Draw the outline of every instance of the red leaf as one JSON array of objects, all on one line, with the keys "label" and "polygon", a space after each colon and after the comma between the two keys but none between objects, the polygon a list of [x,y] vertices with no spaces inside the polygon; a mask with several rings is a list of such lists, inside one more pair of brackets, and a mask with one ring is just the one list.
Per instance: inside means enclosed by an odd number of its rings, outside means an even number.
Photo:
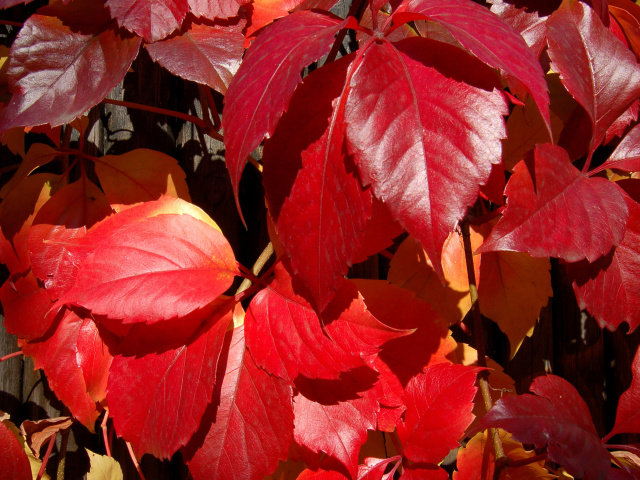
[{"label": "red leaf", "polygon": [[180,27],[189,9],[188,0],[106,0],[105,5],[109,7],[112,18],[116,19],[119,26],[123,27],[150,42],[161,40]]},{"label": "red leaf", "polygon": [[87,229],[110,214],[112,210],[105,196],[95,184],[84,177],[81,180],[60,188],[39,211],[29,232],[29,251],[34,275],[43,281],[45,287],[53,300],[59,298],[73,286],[77,269],[65,245],[74,239],[85,235]]},{"label": "red leaf", "polygon": [[5,424],[4,422],[0,421],[0,464],[2,464],[2,469],[0,469],[0,480],[32,480],[32,474],[29,460],[19,441],[9,428]]},{"label": "red leaf", "polygon": [[638,294],[640,290],[640,205],[628,197],[626,201],[630,214],[625,233],[619,245],[606,255],[592,263],[585,261],[567,264],[567,274],[572,283],[580,308],[588,310],[602,328],[607,328],[613,332],[623,321],[628,323],[631,331],[635,330],[640,324],[640,298]]},{"label": "red leaf", "polygon": [[[80,263],[74,287],[60,299],[60,303],[72,303],[91,310],[94,314],[120,320],[124,324],[140,322],[151,323],[176,317],[182,317],[216,299],[229,287],[238,271],[232,249],[222,234],[211,226],[189,215],[167,214],[129,222],[108,231],[105,236],[98,236],[95,231],[85,237],[85,241],[98,241],[94,250]],[[103,232],[104,227],[96,232]]]},{"label": "red leaf", "polygon": [[245,324],[248,348],[257,364],[272,374],[291,382],[300,374],[310,378],[337,378],[341,373],[365,364],[360,357],[344,350],[326,336],[321,327],[320,319],[309,303],[297,293],[297,288],[286,269],[280,263],[275,270],[276,277],[269,287],[259,292],[252,301],[247,312]]},{"label": "red leaf", "polygon": [[257,367],[245,347],[243,326],[227,334],[228,354],[226,361],[220,361],[218,367],[218,379],[214,399],[204,416],[200,430],[183,450],[191,474],[195,480],[204,479],[244,480],[261,479],[276,469],[279,460],[285,460],[293,434],[293,415],[291,387]]},{"label": "red leaf", "polygon": [[486,241],[477,251],[481,253],[498,250],[512,250],[530,253],[534,257],[559,257],[571,262],[586,259],[593,261],[610,250],[612,246],[618,245],[623,237],[629,212],[622,195],[617,187],[606,179],[597,177],[588,178],[572,165],[566,152],[560,147],[543,144],[535,147],[533,158],[530,156],[514,167],[514,172],[505,190],[508,200],[504,214]]},{"label": "red leaf", "polygon": [[432,468],[421,467],[405,468],[402,475],[399,480],[447,480],[449,477],[448,473],[440,467],[435,466]]},{"label": "red leaf", "polygon": [[548,458],[564,467],[569,474],[586,480],[606,478],[610,465],[609,454],[600,441],[587,406],[573,386],[561,378],[553,375],[547,375],[536,378],[529,389],[537,395],[506,396],[499,400],[483,418],[478,426],[474,429],[474,433],[490,427],[497,427],[509,431],[518,442],[529,444],[534,444],[538,449],[548,444]]},{"label": "red leaf", "polygon": [[403,420],[397,424],[399,438],[403,446],[405,457],[411,461],[438,464],[451,449],[459,446],[458,440],[462,438],[466,429],[475,418],[471,412],[473,408],[473,399],[476,393],[475,381],[477,373],[483,369],[447,363],[440,363],[427,368],[424,373],[413,378],[407,385],[405,392],[405,403],[407,407]]},{"label": "red leaf", "polygon": [[615,169],[630,172],[640,171],[640,125],[636,125],[633,129],[631,129],[604,163],[598,170],[605,169]]},{"label": "red leaf", "polygon": [[607,129],[640,95],[640,68],[632,52],[613,35],[604,25],[596,13],[580,1],[563,2],[561,7],[547,19],[548,52],[551,59],[553,70],[559,73],[564,84],[569,92],[584,108],[590,116],[592,129],[589,154],[602,142]]},{"label": "red leaf", "polygon": [[86,386],[87,392],[92,399],[97,403],[103,402],[106,397],[107,380],[113,357],[110,353],[102,338],[95,322],[89,319],[84,319],[79,332],[76,347],[77,350],[76,359],[82,371]]},{"label": "red leaf", "polygon": [[94,431],[94,424],[100,413],[95,402],[87,392],[87,386],[82,369],[77,360],[78,351],[77,344],[84,320],[72,310],[66,308],[52,335],[41,342],[25,343],[21,346],[24,354],[32,358],[36,369],[43,369],[50,387],[61,401],[67,406],[74,417],[92,432]]},{"label": "red leaf", "polygon": [[365,226],[361,241],[363,241],[355,256],[354,262],[358,263],[365,260],[370,256],[375,254],[393,245],[393,240],[404,232],[403,228],[394,220],[387,206],[375,197],[373,197],[372,202],[371,217]]},{"label": "red leaf", "polygon": [[37,280],[30,271],[25,275],[15,275],[7,279],[0,290],[0,298],[4,314],[3,324],[7,332],[29,341],[43,336],[53,323],[54,315],[46,316],[53,305],[51,299],[45,290],[39,286]]},{"label": "red leaf", "polygon": [[611,432],[604,439],[610,439],[613,435],[621,433],[640,433],[640,348],[636,352],[631,368],[633,375],[632,381],[630,387],[620,397],[618,404],[615,424]]},{"label": "red leaf", "polygon": [[[468,0],[405,0],[394,16],[399,21],[411,20],[418,14],[423,18],[440,23],[459,41],[461,45],[491,67],[498,68],[521,82],[532,96],[542,115],[548,130],[551,132],[549,110],[549,98],[544,73],[534,53],[527,45],[518,32],[487,9]],[[406,15],[406,19],[401,18]]]},{"label": "red leaf", "polygon": [[375,373],[365,366],[342,375],[339,380],[310,380],[299,376],[296,386],[300,392],[294,399],[294,438],[297,443],[308,448],[314,452],[322,451],[339,461],[349,472],[352,477],[356,477],[358,466],[358,452],[367,439],[367,430],[374,430],[376,426],[376,416],[379,406],[373,394],[372,386],[375,381]]},{"label": "red leaf", "polygon": [[365,184],[371,184],[375,195],[386,203],[395,219],[413,236],[420,241],[438,271],[442,273],[440,260],[443,243],[470,206],[476,201],[480,185],[489,179],[492,163],[501,163],[501,139],[505,137],[505,127],[502,115],[507,113],[506,103],[501,93],[495,91],[497,77],[489,68],[456,47],[421,38],[410,38],[397,43],[371,43],[351,80],[351,90],[345,109],[346,137]]},{"label": "red leaf", "polygon": [[[520,33],[527,44],[538,58],[546,45],[546,16],[529,7],[525,8],[518,8],[504,0],[490,0],[491,6],[491,11],[501,18],[505,22],[512,26],[516,31]],[[536,4],[541,2],[531,2]]]},{"label": "red leaf", "polygon": [[[191,23],[188,29],[180,31],[178,34],[157,42],[145,45],[152,59],[174,74],[188,80],[207,85],[220,93],[225,94],[229,83],[241,64],[245,38],[241,31],[245,22],[234,25],[224,26],[210,26],[205,24]],[[208,2],[214,5],[218,2]]]},{"label": "red leaf", "polygon": [[10,87],[13,95],[0,122],[0,132],[15,126],[48,124],[57,125],[69,122],[102,100],[122,79],[137,55],[141,39],[137,37],[124,38],[102,20],[108,17],[102,6],[89,5],[82,13],[83,25],[81,29],[75,29],[77,11],[65,9],[60,3],[40,10],[26,21],[12,46],[10,66],[8,72]]},{"label": "red leaf", "polygon": [[234,314],[231,309],[209,319],[191,343],[159,353],[134,356],[116,355],[111,366],[107,389],[107,401],[117,434],[130,442],[138,455],[150,453],[159,458],[169,458],[181,447],[186,444],[197,429],[207,406],[212,398],[218,360],[223,344],[225,331]]},{"label": "red leaf", "polygon": [[235,196],[238,203],[238,186],[247,156],[258,146],[265,136],[273,134],[278,120],[286,109],[290,99],[297,85],[301,80],[300,73],[301,69],[319,58],[328,51],[336,33],[348,23],[335,17],[309,11],[295,13],[283,18],[276,22],[261,34],[247,51],[241,66],[229,87],[225,100],[225,107],[222,124],[225,132],[226,160]]},{"label": "red leaf", "polygon": [[210,20],[217,18],[223,18],[223,19],[235,16],[238,14],[239,7],[249,2],[246,0],[218,0],[214,1],[206,0],[188,0],[189,7],[194,16],[199,17],[203,17]]},{"label": "red leaf", "polygon": [[[367,220],[371,215],[371,192],[361,187],[351,162],[346,157],[341,126],[343,109],[343,86],[349,61],[345,59],[330,64],[308,76],[294,94],[288,111],[281,119],[274,135],[266,144],[264,150],[264,183],[268,204],[282,245],[289,256],[293,270],[310,291],[318,310],[322,311],[333,298],[339,279],[344,277],[355,258]],[[333,104],[337,97],[338,106],[334,109]]]}]

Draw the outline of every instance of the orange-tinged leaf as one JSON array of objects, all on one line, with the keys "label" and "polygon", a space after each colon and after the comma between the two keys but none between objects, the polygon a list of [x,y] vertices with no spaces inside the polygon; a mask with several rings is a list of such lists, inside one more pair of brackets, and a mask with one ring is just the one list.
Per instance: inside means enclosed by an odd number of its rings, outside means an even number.
[{"label": "orange-tinged leaf", "polygon": [[0,190],[0,197],[4,198],[22,181],[37,168],[51,161],[60,154],[57,150],[45,144],[37,143],[30,147],[19,167],[12,177]]},{"label": "orange-tinged leaf", "polygon": [[251,4],[251,11],[250,21],[245,35],[248,38],[252,37],[258,30],[272,22],[276,19],[285,16],[297,6],[305,0],[254,0]]},{"label": "orange-tinged leaf", "polygon": [[97,454],[87,449],[86,450],[90,460],[90,470],[87,475],[87,480],[123,480],[123,475],[122,470],[119,463],[114,458]]},{"label": "orange-tinged leaf", "polygon": [[36,421],[25,420],[20,427],[21,432],[25,436],[27,443],[38,459],[39,457],[40,449],[51,437],[70,428],[73,422],[72,417],[58,417],[51,419],[47,419]]},{"label": "orange-tinged leaf", "polygon": [[[453,480],[480,480],[493,478],[495,466],[495,457],[492,440],[487,441],[488,430],[477,434],[469,441],[465,447],[459,450],[457,460],[457,470],[453,476]],[[556,477],[548,472],[544,467],[544,459],[512,469],[508,465],[502,470],[499,479],[504,480],[519,480],[552,479]],[[508,458],[514,460],[524,460],[535,456],[535,452],[524,450],[522,444],[513,440],[510,434],[502,430],[498,430],[504,451]]]},{"label": "orange-tinged leaf", "polygon": [[168,195],[190,201],[187,185],[185,179],[186,175],[174,158],[158,151],[147,149],[136,149],[121,155],[107,155],[96,160],[96,172],[103,190],[113,208],[117,211],[121,210],[132,204],[156,200],[163,195]]},{"label": "orange-tinged leaf", "polygon": [[549,258],[533,258],[526,253],[502,251],[500,252],[489,252],[482,255],[481,273],[478,288],[480,307],[481,313],[496,322],[509,339],[511,350],[511,358],[515,355],[526,335],[530,337],[539,316],[540,309],[546,305],[549,297],[553,295],[551,284],[550,265]]}]

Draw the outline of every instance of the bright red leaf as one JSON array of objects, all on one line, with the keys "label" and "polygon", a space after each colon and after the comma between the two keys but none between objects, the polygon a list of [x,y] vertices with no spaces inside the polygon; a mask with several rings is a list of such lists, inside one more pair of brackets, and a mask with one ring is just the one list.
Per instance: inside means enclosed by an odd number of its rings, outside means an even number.
[{"label": "bright red leaf", "polygon": [[0,421],[0,462],[2,465],[2,469],[0,469],[0,480],[32,480],[33,478],[31,471],[30,463],[28,458],[20,443],[16,437],[4,422]]},{"label": "bright red leaf", "polygon": [[635,330],[640,324],[640,252],[640,205],[631,199],[627,199],[626,203],[629,209],[630,214],[625,234],[619,245],[606,255],[592,264],[585,261],[567,264],[567,275],[572,282],[574,291],[580,308],[588,310],[602,328],[606,328],[613,331],[624,322],[628,323],[631,330]]},{"label": "bright red leaf", "polygon": [[[273,137],[266,143],[263,156],[265,193],[281,244],[290,258],[293,271],[305,284],[312,295],[318,310],[323,311],[334,295],[339,279],[345,276],[355,258],[367,220],[371,215],[371,192],[361,187],[352,163],[346,156],[341,125],[344,99],[341,94],[349,62],[347,58],[333,63],[308,76],[294,94],[289,109],[280,121]],[[307,232],[303,237],[298,234],[302,231]]]},{"label": "bright red leaf", "polygon": [[57,125],[69,122],[102,100],[122,79],[137,55],[141,38],[129,36],[125,38],[111,27],[111,23],[104,7],[95,3],[81,12],[83,21],[90,18],[80,29],[76,28],[77,22],[77,12],[65,9],[63,5],[57,4],[45,7],[26,21],[12,46],[10,67],[8,71],[10,86],[13,95],[0,122],[0,132],[15,126],[48,124]]},{"label": "bright red leaf", "polygon": [[497,250],[512,250],[530,253],[534,257],[559,257],[569,261],[577,261],[587,258],[590,262],[609,252],[612,247],[619,244],[624,234],[629,213],[622,194],[612,182],[600,177],[588,178],[572,165],[566,152],[560,147],[544,144],[536,147],[533,156],[529,156],[515,167],[505,191],[508,198],[504,214],[485,243],[477,251],[482,253]]},{"label": "bright red leaf", "polygon": [[421,17],[438,23],[445,27],[461,45],[487,64],[502,71],[521,82],[534,99],[549,130],[550,130],[549,99],[544,74],[536,56],[516,30],[485,8],[469,0],[405,0],[394,16],[399,21],[406,21]]},{"label": "bright red leaf", "polygon": [[180,448],[187,443],[199,426],[206,408],[212,398],[218,360],[224,342],[224,333],[232,318],[234,312],[230,309],[208,319],[191,343],[161,352],[132,356],[116,355],[111,366],[107,387],[107,401],[117,434],[130,442],[138,455],[150,453],[159,458],[169,458]]},{"label": "bright red leaf", "polygon": [[[238,69],[241,63],[244,50],[243,46],[245,38],[242,33],[243,23],[224,26],[217,25],[213,26],[191,22],[187,29],[181,30],[178,34],[154,43],[145,46],[152,59],[157,62],[172,73],[185,79],[206,85],[224,95],[231,80]],[[209,2],[215,4],[218,2]]]},{"label": "bright red leaf", "polygon": [[488,181],[492,165],[501,162],[501,140],[506,134],[502,116],[507,113],[505,98],[495,90],[497,79],[490,69],[461,50],[441,43],[421,38],[412,38],[393,44],[387,42],[371,43],[364,58],[351,78],[351,89],[345,110],[346,134],[348,143],[366,185],[371,184],[375,195],[386,203],[395,219],[413,236],[418,239],[442,277],[441,253],[444,242],[457,223],[476,200],[480,184]]},{"label": "bright red leaf", "polygon": [[279,119],[285,110],[296,87],[301,82],[300,71],[306,66],[328,52],[335,35],[348,22],[328,15],[304,10],[285,17],[276,22],[258,38],[247,51],[242,63],[227,92],[222,123],[225,133],[226,161],[237,203],[239,182],[248,155],[260,144],[264,137],[272,135]]},{"label": "bright red leaf", "polygon": [[281,264],[275,268],[276,278],[270,285],[255,296],[248,309],[245,324],[248,348],[257,364],[272,374],[291,382],[300,374],[310,378],[320,378],[335,379],[343,372],[365,364],[360,356],[344,350],[324,333],[318,315],[311,306],[298,292],[295,281]]},{"label": "bright red leaf", "polygon": [[78,362],[78,349],[77,344],[84,320],[72,310],[65,309],[52,335],[39,342],[21,344],[24,354],[32,358],[36,369],[43,369],[50,387],[75,418],[92,432],[94,431],[94,424],[98,417],[100,412],[95,402],[88,393],[88,389],[82,369]]},{"label": "bright red leaf", "polygon": [[475,431],[496,427],[509,431],[515,440],[541,448],[548,444],[548,458],[564,467],[569,474],[588,480],[606,478],[610,467],[610,459],[609,454],[600,441],[587,406],[574,387],[562,378],[552,375],[547,375],[536,378],[529,389],[537,395],[530,394],[507,396],[498,401],[483,418]]},{"label": "bright red leaf", "polygon": [[103,402],[106,397],[106,390],[109,371],[113,358],[107,346],[103,340],[96,324],[93,320],[85,318],[81,325],[76,346],[77,352],[76,359],[82,371],[88,393],[91,398],[97,403]]},{"label": "bright red leaf", "polygon": [[94,314],[120,320],[124,324],[140,322],[151,323],[175,317],[182,317],[216,299],[229,287],[238,271],[232,249],[222,234],[210,225],[189,215],[168,214],[155,216],[138,221],[131,221],[108,231],[105,236],[99,236],[94,232],[86,237],[85,242],[95,241],[94,250],[80,263],[74,287],[61,298],[60,302],[75,304],[91,310]]},{"label": "bright red leaf", "polygon": [[472,413],[474,397],[477,389],[475,385],[476,374],[483,369],[447,363],[440,363],[427,368],[424,373],[413,378],[407,385],[405,392],[405,402],[407,409],[402,420],[397,425],[398,435],[402,444],[405,457],[414,462],[439,464],[451,449],[459,446],[458,442],[475,417]]},{"label": "bright red leaf", "polygon": [[315,452],[321,451],[336,459],[346,468],[353,478],[357,476],[359,450],[367,438],[367,430],[374,430],[376,426],[376,415],[379,407],[371,387],[376,380],[376,373],[364,366],[343,375],[337,380],[311,380],[300,377],[296,383],[299,393],[294,399],[294,409],[295,419],[294,438],[297,443]]},{"label": "bright red leaf", "polygon": [[276,469],[279,460],[285,460],[293,434],[293,412],[291,387],[257,367],[245,347],[243,326],[227,334],[228,351],[218,364],[218,381],[214,395],[214,401],[205,413],[200,430],[183,450],[191,474],[195,480],[203,479],[246,480],[261,479]]},{"label": "bright red leaf", "polygon": [[552,61],[552,69],[559,73],[566,88],[582,106],[590,116],[592,128],[592,137],[590,143],[590,154],[602,142],[606,130],[640,95],[640,68],[632,52],[607,29],[594,11],[582,2],[573,0],[563,2],[562,6],[549,17],[547,24],[548,53]]},{"label": "bright red leaf", "polygon": [[188,0],[106,0],[105,5],[109,7],[112,18],[116,19],[119,26],[123,27],[150,42],[161,40],[180,27],[189,9]]},{"label": "bright red leaf", "polygon": [[77,267],[73,262],[65,244],[86,234],[86,230],[96,223],[112,213],[109,203],[98,187],[84,176],[78,181],[63,187],[55,193],[51,198],[39,211],[29,232],[29,250],[33,274],[40,279],[53,300],[57,299],[69,290],[74,284]]}]

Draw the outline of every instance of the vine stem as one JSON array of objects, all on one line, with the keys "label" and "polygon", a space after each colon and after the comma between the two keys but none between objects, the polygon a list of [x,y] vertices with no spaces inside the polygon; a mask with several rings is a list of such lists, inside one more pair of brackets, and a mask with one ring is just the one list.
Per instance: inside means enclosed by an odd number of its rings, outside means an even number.
[{"label": "vine stem", "polygon": [[[256,261],[253,266],[251,271],[256,278],[274,253],[274,248],[271,241],[265,248]],[[240,294],[249,288],[253,283],[251,279],[245,278],[237,290],[236,295]]]},{"label": "vine stem", "polygon": [[103,436],[103,440],[105,445],[105,450],[108,457],[112,457],[110,443],[108,435],[108,426],[107,422],[109,418],[109,410],[107,406],[105,409],[105,414],[103,419],[101,423],[101,428]]},{"label": "vine stem", "polygon": [[101,101],[103,103],[146,111],[150,112],[174,117],[194,124],[208,133],[208,130],[211,130],[210,126],[206,121],[195,116],[161,108],[125,101],[115,100],[106,98]]},{"label": "vine stem", "polygon": [[142,480],[146,480],[142,472],[141,468],[133,450],[133,448],[130,443],[131,442],[125,442],[131,458],[139,475]]},{"label": "vine stem", "polygon": [[[474,328],[475,345],[477,350],[478,362],[478,366],[486,369],[478,374],[478,383],[486,410],[488,411],[493,405],[489,387],[487,365],[484,346],[484,335],[474,267],[470,233],[470,224],[467,218],[460,223],[462,233],[466,265],[469,284],[469,291],[471,299],[471,306]],[[496,467],[494,471],[494,480],[499,479],[501,471],[507,461],[501,441],[499,437],[497,429],[491,428],[489,432],[492,438],[494,447]]]},{"label": "vine stem", "polygon": [[46,466],[50,457],[56,439],[56,435],[52,435],[49,441],[48,446],[39,471],[37,475],[36,480],[40,480],[44,474]]},{"label": "vine stem", "polygon": [[8,354],[2,357],[0,357],[0,362],[4,361],[17,356],[23,355],[23,351],[21,350],[16,352]]},{"label": "vine stem", "polygon": [[0,20],[0,24],[11,26],[20,27],[20,28],[24,26],[24,24],[23,23],[7,20]]}]

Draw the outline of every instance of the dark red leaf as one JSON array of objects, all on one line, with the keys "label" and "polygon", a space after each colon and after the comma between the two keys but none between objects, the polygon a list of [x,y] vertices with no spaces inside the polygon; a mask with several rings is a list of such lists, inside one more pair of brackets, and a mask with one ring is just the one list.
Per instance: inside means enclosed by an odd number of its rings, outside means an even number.
[{"label": "dark red leaf", "polygon": [[5,282],[0,290],[0,298],[4,314],[3,324],[8,333],[30,341],[43,336],[52,325],[55,315],[47,315],[53,304],[48,294],[38,283],[31,271],[24,275],[13,275]]},{"label": "dark red leaf", "polygon": [[534,156],[529,156],[514,167],[514,172],[505,190],[508,200],[504,214],[484,244],[477,250],[481,253],[498,250],[512,250],[530,253],[534,257],[559,257],[569,261],[577,261],[587,258],[590,262],[609,252],[612,247],[619,244],[624,234],[629,213],[623,197],[616,185],[603,178],[598,177],[588,178],[571,164],[565,149],[547,144],[541,144],[535,147]]},{"label": "dark red leaf", "polygon": [[399,480],[447,480],[449,477],[447,471],[437,466],[433,466],[432,468],[420,467],[414,467],[413,468],[409,467],[404,469],[403,473]]},{"label": "dark red leaf", "polygon": [[592,263],[585,261],[567,264],[567,274],[572,284],[580,308],[588,310],[602,328],[607,328],[613,332],[623,321],[628,323],[631,331],[636,329],[640,323],[640,205],[628,197],[626,201],[630,214],[625,233],[619,245],[606,255]]},{"label": "dark red leaf", "polygon": [[87,229],[110,214],[112,210],[105,196],[95,184],[84,177],[81,180],[60,188],[39,211],[29,232],[29,251],[33,272],[42,282],[53,300],[57,299],[73,286],[77,268],[64,244],[84,235]]},{"label": "dark red leaf", "polygon": [[245,346],[243,326],[227,334],[228,354],[225,361],[220,361],[218,367],[218,381],[212,403],[205,414],[201,428],[191,441],[183,450],[191,474],[195,480],[203,479],[246,480],[261,479],[276,469],[279,460],[285,460],[293,434],[293,415],[291,386],[257,368]]},{"label": "dark red leaf", "polygon": [[309,11],[303,11],[292,14],[277,21],[260,35],[247,51],[241,66],[229,87],[225,100],[223,123],[226,151],[225,160],[228,167],[234,192],[237,198],[239,181],[248,155],[260,144],[264,137],[272,135],[279,119],[286,109],[297,84],[301,82],[300,71],[306,66],[328,52],[335,34],[348,23],[336,17]]},{"label": "dark red leaf", "polygon": [[609,454],[600,441],[592,421],[588,407],[573,386],[561,378],[553,375],[547,375],[536,378],[529,389],[537,395],[530,394],[506,396],[499,400],[483,418],[473,432],[492,427],[497,427],[509,431],[518,442],[535,445],[538,449],[548,444],[548,458],[564,467],[569,474],[588,480],[606,478],[610,465]]},{"label": "dark red leaf", "polygon": [[608,128],[640,95],[640,68],[632,52],[607,29],[594,11],[583,3],[577,2],[563,2],[561,7],[551,15],[547,21],[548,52],[551,59],[553,70],[559,73],[564,84],[569,92],[584,108],[590,116],[592,127],[592,137],[590,143],[590,154],[601,143]]},{"label": "dark red leaf", "polygon": [[94,431],[94,424],[98,417],[100,412],[95,402],[87,392],[87,386],[82,369],[77,360],[78,351],[77,344],[84,320],[72,310],[66,309],[61,315],[60,320],[51,336],[39,342],[21,344],[24,354],[32,358],[36,369],[43,369],[50,387],[75,418],[92,432]]},{"label": "dark red leaf", "polygon": [[150,42],[161,40],[180,27],[189,9],[188,0],[106,0],[105,5],[109,7],[112,18],[116,19],[119,26],[123,27]]},{"label": "dark red leaf", "polygon": [[607,168],[621,170],[631,172],[640,171],[640,124],[631,129],[600,168],[601,169]]},{"label": "dark red leaf", "polygon": [[299,377],[295,384],[300,393],[294,399],[294,410],[295,420],[294,437],[297,443],[308,448],[314,452],[322,451],[339,461],[348,471],[353,478],[357,476],[359,450],[367,438],[367,430],[374,430],[376,426],[376,415],[379,408],[372,389],[376,373],[364,366],[341,376],[339,380],[311,380]]},{"label": "dark red leaf", "polygon": [[0,0],[0,9],[5,9],[16,5],[23,4],[27,4],[34,0]]},{"label": "dark red leaf", "polygon": [[607,130],[605,134],[604,141],[605,145],[609,144],[616,137],[622,138],[628,126],[637,121],[640,110],[640,100],[636,100],[631,105],[621,116],[617,118]]},{"label": "dark red leaf", "polygon": [[[188,80],[207,85],[218,92],[224,94],[232,78],[239,68],[244,50],[244,42],[245,38],[242,33],[243,23],[225,26],[191,23],[188,29],[181,30],[178,34],[157,42],[145,45],[152,59],[174,74]],[[218,2],[208,2],[213,5]]]},{"label": "dark red leaf", "polygon": [[[15,126],[48,124],[57,125],[69,122],[99,102],[121,81],[137,55],[140,44],[140,37],[125,38],[107,24],[87,21],[80,30],[76,30],[67,24],[63,5],[59,5],[44,8],[25,22],[11,48],[11,60],[8,72],[10,87],[13,95],[0,122],[0,132]],[[82,13],[82,19],[103,18],[102,10],[88,9]]]},{"label": "dark red leaf", "polygon": [[[282,245],[289,257],[295,274],[304,282],[312,295],[318,310],[322,311],[334,296],[339,279],[344,277],[355,258],[367,220],[371,215],[371,192],[361,187],[352,163],[346,156],[341,125],[344,100],[342,92],[350,57],[326,66],[309,75],[293,95],[289,109],[280,121],[273,138],[266,142],[264,150],[264,183],[267,200]],[[334,99],[338,107],[333,107]]]},{"label": "dark red leaf", "polygon": [[427,368],[424,373],[412,378],[405,390],[405,404],[407,408],[403,420],[398,423],[398,435],[402,444],[404,456],[411,461],[438,464],[451,449],[459,446],[458,442],[475,417],[472,413],[474,397],[477,389],[475,385],[476,374],[483,369],[448,363],[440,363]]},{"label": "dark red leaf", "polygon": [[548,130],[550,131],[549,97],[543,71],[533,50],[529,48],[518,32],[484,7],[468,0],[405,0],[394,16],[400,21],[410,20],[418,14],[423,18],[440,23],[459,41],[461,45],[487,64],[502,71],[521,82],[532,96],[542,115]]},{"label": "dark red leaf", "polygon": [[214,1],[208,0],[187,0],[188,2],[191,13],[197,17],[202,17],[211,20],[218,18],[226,19],[237,15],[240,6],[248,3],[248,0],[218,0]]},{"label": "dark red leaf", "polygon": [[[60,303],[72,303],[91,310],[94,314],[120,320],[124,324],[141,322],[150,323],[185,315],[212,302],[229,287],[238,271],[232,249],[220,231],[188,214],[165,214],[127,223],[109,230],[105,236],[99,236],[94,232],[86,237],[86,241],[98,241],[93,250],[79,265],[75,286],[60,299]],[[104,227],[96,232],[103,232]]]},{"label": "dark red leaf", "polygon": [[291,382],[300,374],[310,378],[337,378],[341,373],[364,364],[364,360],[360,357],[344,350],[323,332],[318,315],[304,298],[297,293],[297,289],[290,275],[280,263],[275,269],[276,277],[269,287],[259,292],[252,301],[247,312],[245,324],[248,348],[257,364],[272,374]]},{"label": "dark red leaf", "polygon": [[4,422],[0,421],[0,464],[2,464],[0,471],[0,480],[32,480],[33,478],[31,471],[30,463],[28,458],[20,443],[16,437]]},{"label": "dark red leaf", "polygon": [[371,184],[375,195],[387,204],[393,216],[409,233],[420,241],[438,271],[442,273],[440,260],[443,243],[470,206],[476,201],[480,185],[489,179],[492,165],[501,163],[501,140],[506,135],[503,116],[508,111],[504,97],[496,90],[498,78],[481,62],[455,47],[423,38],[410,38],[393,45],[389,42],[371,43],[351,80],[351,89],[345,110],[346,136],[365,185]]},{"label": "dark red leaf", "polygon": [[620,397],[618,404],[615,424],[612,430],[605,438],[609,438],[618,433],[640,433],[640,349],[637,350],[632,365],[632,371],[633,377],[630,387]]},{"label": "dark red leaf", "polygon": [[107,387],[107,401],[117,434],[130,442],[138,455],[150,453],[159,458],[169,458],[181,447],[186,444],[199,426],[206,408],[212,398],[218,360],[224,342],[224,333],[232,318],[233,310],[229,310],[209,319],[191,343],[159,353],[134,356],[116,355],[111,366]]}]

